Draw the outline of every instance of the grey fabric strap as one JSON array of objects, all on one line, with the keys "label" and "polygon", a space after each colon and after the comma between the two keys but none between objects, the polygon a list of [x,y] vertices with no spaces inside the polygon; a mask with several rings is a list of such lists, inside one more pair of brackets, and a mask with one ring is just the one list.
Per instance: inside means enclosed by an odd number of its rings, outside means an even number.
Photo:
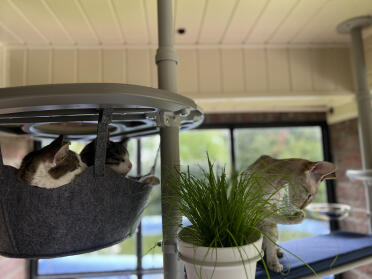
[{"label": "grey fabric strap", "polygon": [[111,121],[111,118],[113,110],[112,108],[105,108],[100,110],[99,115],[97,133],[97,137],[95,151],[95,169],[94,169],[96,177],[100,177],[104,176],[106,156],[106,148],[108,137],[108,126]]}]

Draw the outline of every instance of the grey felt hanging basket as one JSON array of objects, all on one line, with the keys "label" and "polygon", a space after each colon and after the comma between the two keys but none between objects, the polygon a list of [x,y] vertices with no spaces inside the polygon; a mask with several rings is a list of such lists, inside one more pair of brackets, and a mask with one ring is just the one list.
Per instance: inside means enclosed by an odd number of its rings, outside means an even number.
[{"label": "grey felt hanging basket", "polygon": [[134,232],[150,194],[152,187],[121,176],[110,169],[104,167],[106,134],[107,126],[110,120],[111,111],[103,110],[101,114],[98,129],[98,135],[95,166],[90,167],[81,174],[75,178],[73,182],[54,189],[49,189],[31,186],[20,181],[16,178],[16,169],[9,166],[0,165],[0,254],[8,257],[29,258],[43,258],[56,257],[77,254],[97,250],[122,241]]}]

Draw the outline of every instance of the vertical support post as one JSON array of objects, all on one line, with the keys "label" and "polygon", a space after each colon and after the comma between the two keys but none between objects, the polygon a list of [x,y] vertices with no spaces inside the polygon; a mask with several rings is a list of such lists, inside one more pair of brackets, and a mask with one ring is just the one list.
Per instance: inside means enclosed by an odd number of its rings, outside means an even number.
[{"label": "vertical support post", "polygon": [[[351,47],[352,63],[354,78],[356,89],[356,96],[358,111],[358,119],[359,137],[362,161],[363,169],[372,169],[372,119],[371,94],[368,85],[366,67],[363,44],[362,33],[363,28],[372,24],[372,16],[363,16],[350,19],[338,25],[337,29],[339,33],[350,33],[351,37]],[[372,209],[372,182],[365,182],[366,201],[369,213]],[[369,218],[369,232],[372,233],[372,214]]]},{"label": "vertical support post", "polygon": [[[160,128],[161,148],[161,169],[162,185],[161,185],[162,199],[163,258],[164,279],[180,279],[184,277],[184,270],[177,256],[177,245],[176,236],[178,228],[178,224],[181,224],[181,218],[180,214],[167,206],[167,198],[170,194],[170,190],[168,186],[180,165],[179,150],[179,125],[175,123],[172,125],[164,125]],[[177,91],[177,74],[176,70],[177,64],[177,59],[174,47],[173,13],[172,0],[158,0],[158,34],[159,47],[156,56],[156,61],[158,69],[158,85],[159,89],[164,89],[176,93]]]},{"label": "vertical support post", "polygon": [[[361,27],[356,27],[350,30],[351,38],[351,42],[352,60],[355,84],[356,86],[356,95],[358,110],[358,120],[359,136],[362,160],[363,169],[372,169],[372,120],[371,95],[369,90],[366,72],[366,68]],[[365,187],[368,211],[372,210],[372,182],[365,182]],[[369,218],[369,232],[372,233],[372,215]]]},{"label": "vertical support post", "polygon": [[[138,229],[137,227],[136,244],[137,264],[137,279],[141,279],[143,278],[142,274],[143,270],[142,259],[143,253],[142,228],[142,222],[139,222]],[[141,157],[141,140],[137,138],[137,177],[140,177],[142,173]]]}]

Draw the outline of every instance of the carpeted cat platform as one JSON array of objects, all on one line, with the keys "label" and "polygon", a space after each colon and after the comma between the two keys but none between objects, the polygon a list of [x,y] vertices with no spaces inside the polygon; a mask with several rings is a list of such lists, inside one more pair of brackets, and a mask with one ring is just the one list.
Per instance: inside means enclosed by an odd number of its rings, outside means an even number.
[{"label": "carpeted cat platform", "polygon": [[[284,266],[284,272],[281,274],[270,272],[271,279],[284,278],[288,279],[293,278],[312,278],[310,277],[319,278],[331,274],[335,274],[355,268],[357,266],[372,262],[372,235],[337,231],[330,234],[294,240],[282,243],[280,244],[285,248],[300,258],[314,269],[320,277],[316,277],[311,270],[295,257],[286,252],[284,256],[280,261]],[[260,279],[267,278],[266,272],[262,266],[258,265],[255,279]]]}]

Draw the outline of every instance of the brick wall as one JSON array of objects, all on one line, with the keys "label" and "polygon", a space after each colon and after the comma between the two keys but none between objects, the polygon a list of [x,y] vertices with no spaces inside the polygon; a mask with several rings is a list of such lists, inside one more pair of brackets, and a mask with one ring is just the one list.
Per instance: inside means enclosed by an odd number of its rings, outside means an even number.
[{"label": "brick wall", "polygon": [[[5,164],[15,166],[13,167],[18,167],[21,160],[33,147],[32,141],[23,137],[0,134],[0,140],[1,148]],[[11,259],[3,257],[0,257],[0,279],[27,279],[27,261],[20,259]]]},{"label": "brick wall", "polygon": [[[338,123],[330,126],[331,142],[334,161],[337,167],[337,172],[336,189],[337,199],[339,203],[344,203],[349,205],[354,209],[366,210],[367,204],[366,206],[365,190],[363,184],[355,182],[351,182],[345,175],[346,170],[351,169],[359,169],[362,167],[358,132],[358,121],[355,119]],[[366,215],[360,212],[356,212],[340,222],[340,229],[342,230],[355,232],[368,233],[368,220]],[[366,279],[372,277],[372,264],[370,264],[354,270],[346,272],[343,277],[345,279]]]}]

